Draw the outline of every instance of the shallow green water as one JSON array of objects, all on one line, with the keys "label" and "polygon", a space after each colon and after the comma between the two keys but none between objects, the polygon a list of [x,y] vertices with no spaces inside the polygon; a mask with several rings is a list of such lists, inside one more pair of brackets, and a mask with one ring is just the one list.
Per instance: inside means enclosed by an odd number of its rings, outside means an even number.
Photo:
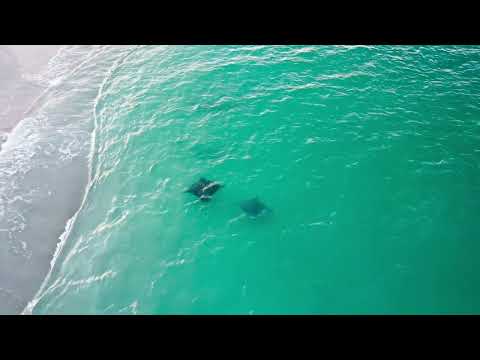
[{"label": "shallow green water", "polygon": [[[139,47],[113,66],[98,97],[91,187],[50,275],[34,302],[33,313],[156,314],[333,314],[480,313],[479,225],[480,87],[480,47],[321,46],[260,46],[254,47],[182,46],[178,47]],[[209,203],[201,203],[183,190],[202,176],[226,184]],[[257,194],[273,211],[272,215],[254,219],[243,216],[238,203]]]}]

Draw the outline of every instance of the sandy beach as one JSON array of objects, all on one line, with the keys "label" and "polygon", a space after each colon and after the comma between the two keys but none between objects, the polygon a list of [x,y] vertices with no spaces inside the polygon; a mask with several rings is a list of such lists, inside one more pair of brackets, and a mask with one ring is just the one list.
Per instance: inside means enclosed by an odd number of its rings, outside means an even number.
[{"label": "sandy beach", "polygon": [[[34,297],[49,273],[54,255],[67,223],[80,207],[88,181],[88,159],[91,137],[94,126],[92,115],[96,98],[108,72],[119,56],[124,56],[128,48],[90,45],[68,46],[23,46],[0,46],[0,134],[4,140],[0,153],[0,314],[19,314]],[[49,64],[53,56],[56,60]]]},{"label": "sandy beach", "polygon": [[0,133],[10,132],[23,117],[25,112],[43,89],[40,85],[29,79],[45,70],[49,61],[57,52],[61,46],[59,45],[0,45]]},{"label": "sandy beach", "polygon": [[[0,46],[0,132],[6,141],[0,150],[0,314],[19,314],[34,297],[50,270],[54,254],[67,223],[80,207],[88,181],[88,159],[91,137],[94,126],[92,117],[95,101],[106,75],[118,57],[125,53],[122,47],[97,47],[93,45],[65,46],[23,46]],[[56,58],[54,63],[49,63],[52,57]]]},{"label": "sandy beach", "polygon": [[[20,216],[25,217],[25,213],[15,200],[17,195],[21,197],[28,193],[28,186],[15,195],[16,182],[21,180],[21,176],[16,174],[9,174],[8,164],[17,161],[15,157],[5,157],[1,149],[2,145],[12,131],[24,117],[25,112],[44,90],[46,86],[33,80],[46,69],[49,61],[57,52],[61,46],[53,45],[0,45],[0,153],[3,172],[0,179],[1,196],[0,201],[0,297],[0,314],[10,314],[19,312],[39,286],[47,268],[57,239],[54,237],[50,240],[46,238],[48,227],[44,225],[34,227],[37,216],[28,221],[36,235],[29,233],[28,229],[18,234],[17,238],[11,238],[8,231],[12,228],[10,213],[20,211]],[[34,257],[26,259],[11,253],[13,242],[26,243],[24,239],[31,238],[36,240],[47,255],[40,257],[41,251],[35,251]],[[62,231],[66,219],[74,211],[70,209],[63,218],[50,216],[58,232]],[[42,181],[33,171],[31,181]],[[70,193],[65,192],[61,194],[70,202]],[[40,234],[39,229],[45,230],[45,234]],[[72,208],[79,205],[73,203]],[[80,197],[79,193],[73,196]]]}]

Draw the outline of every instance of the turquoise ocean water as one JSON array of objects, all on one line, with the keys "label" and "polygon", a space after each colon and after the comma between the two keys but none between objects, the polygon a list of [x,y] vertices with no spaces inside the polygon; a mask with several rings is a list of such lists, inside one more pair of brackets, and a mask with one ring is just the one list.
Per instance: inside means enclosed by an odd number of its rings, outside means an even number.
[{"label": "turquoise ocean water", "polygon": [[[480,46],[139,46],[129,48],[117,56],[101,81],[91,115],[90,181],[81,208],[71,221],[58,249],[50,273],[25,312],[36,314],[446,314],[480,313],[480,204],[477,197],[480,189]],[[202,176],[226,185],[204,204],[183,191]],[[252,219],[243,215],[238,203],[256,195],[274,211],[267,216]]]}]

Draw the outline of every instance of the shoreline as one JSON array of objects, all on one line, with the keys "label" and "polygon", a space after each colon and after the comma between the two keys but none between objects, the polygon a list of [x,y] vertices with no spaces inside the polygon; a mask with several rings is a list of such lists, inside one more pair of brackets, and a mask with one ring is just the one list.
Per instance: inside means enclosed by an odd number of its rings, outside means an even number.
[{"label": "shoreline", "polygon": [[[46,89],[48,85],[42,83],[41,75],[48,69],[49,62],[58,52],[62,46],[56,45],[0,45],[0,153],[2,166],[14,165],[17,157],[12,155],[17,145],[8,150],[4,144],[15,132],[23,139],[22,130],[19,126],[27,115],[28,111]],[[45,225],[40,225],[43,217],[28,218],[29,226],[34,224],[37,231],[35,236],[29,229],[21,228],[17,229],[20,235],[13,239],[9,233],[12,219],[5,216],[1,220],[3,231],[0,235],[0,294],[0,314],[13,314],[20,313],[29,299],[30,293],[38,288],[38,274],[43,272],[41,263],[45,262],[46,267],[50,262],[49,246],[43,233],[37,229],[47,230]],[[0,180],[0,186],[2,193],[0,200],[0,211],[21,211],[18,216],[23,217],[29,203],[22,200],[12,203],[16,197],[14,187],[25,182],[38,181],[39,175],[32,174],[30,178],[20,174],[10,174],[6,172]],[[18,246],[27,246],[34,258],[19,256],[17,250],[22,251]],[[30,185],[24,185],[19,196],[29,196],[28,191]],[[52,220],[49,229],[60,226],[61,218]],[[76,195],[80,190],[70,190],[69,195]],[[66,208],[72,207],[76,204],[75,200],[67,200],[72,203]],[[12,254],[12,244],[17,247]],[[63,196],[67,195],[66,191]]]},{"label": "shoreline", "polygon": [[[18,63],[11,65],[26,77],[12,76],[8,83],[0,81],[0,92],[9,89],[20,98],[13,97],[17,110],[5,121],[0,122],[0,131],[10,131],[7,142],[0,151],[0,169],[4,170],[0,180],[0,211],[4,216],[0,217],[0,295],[0,314],[22,314],[30,303],[36,300],[36,295],[48,278],[52,265],[71,223],[81,206],[86,193],[89,180],[89,156],[93,129],[92,108],[109,71],[123,53],[123,48],[109,47],[79,46],[74,48],[48,49],[49,53],[43,60],[21,67]],[[77,70],[75,76],[68,79],[64,87],[57,87],[55,81],[73,68]],[[70,87],[69,82],[79,78],[88,83],[86,87]],[[18,52],[31,56],[36,51],[44,51],[38,49],[14,49]],[[47,71],[43,72],[51,57],[57,54],[56,60]],[[29,82],[36,83],[37,87],[22,85]],[[0,105],[0,115],[5,120],[5,111],[2,115]],[[21,93],[30,88],[30,93]],[[2,53],[6,53],[5,48],[1,48]],[[0,78],[2,68],[0,63]]]},{"label": "shoreline", "polygon": [[40,96],[45,87],[34,80],[34,78],[46,70],[49,62],[58,52],[62,46],[58,45],[0,45],[0,146],[3,141],[23,119],[25,114],[38,96]]}]

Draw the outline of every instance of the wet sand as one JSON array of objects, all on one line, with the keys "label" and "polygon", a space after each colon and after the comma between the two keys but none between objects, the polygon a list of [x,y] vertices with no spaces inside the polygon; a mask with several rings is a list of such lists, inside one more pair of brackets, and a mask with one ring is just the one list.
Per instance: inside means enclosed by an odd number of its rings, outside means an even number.
[{"label": "wet sand", "polygon": [[50,59],[57,53],[61,46],[59,45],[0,45],[0,134],[10,132],[22,119],[24,114],[35,99],[42,91],[44,88],[30,79],[45,70]]},{"label": "wet sand", "polygon": [[[25,113],[36,99],[41,95],[46,87],[39,82],[34,80],[36,76],[46,69],[49,61],[57,52],[61,46],[53,45],[0,45],[0,155],[2,143],[6,140],[8,135],[23,118]],[[37,275],[39,267],[33,260],[26,264],[23,257],[13,255],[9,253],[10,240],[5,229],[4,219],[0,219],[1,226],[0,247],[0,314],[6,314],[19,313],[27,300],[39,285],[39,279]],[[38,234],[39,226],[31,228],[37,229],[37,233],[25,232],[24,236],[34,239],[42,249],[36,252],[40,254],[45,253],[37,262],[42,261],[47,269],[55,243],[49,246],[44,238],[47,234]],[[3,189],[0,201],[7,201],[8,210],[12,210],[13,205],[9,201],[10,194]],[[51,217],[51,222],[60,229],[64,227],[64,219]],[[2,173],[1,183],[10,181],[8,174]],[[67,202],[70,198],[71,191],[62,194]],[[74,212],[73,207],[78,206],[75,202],[69,212]],[[74,194],[74,196],[80,197],[82,195]]]}]

